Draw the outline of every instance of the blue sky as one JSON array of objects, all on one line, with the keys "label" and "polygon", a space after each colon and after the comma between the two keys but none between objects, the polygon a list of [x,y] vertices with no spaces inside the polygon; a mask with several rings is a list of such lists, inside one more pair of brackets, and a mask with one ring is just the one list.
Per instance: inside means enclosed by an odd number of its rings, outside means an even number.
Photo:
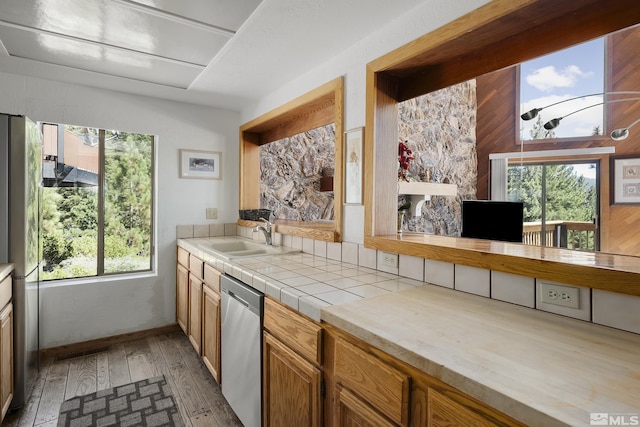
[{"label": "blue sky", "polygon": [[[536,107],[542,107],[559,101],[589,94],[604,92],[604,37],[553,53],[521,64],[521,113]],[[602,131],[603,110],[601,106],[596,106],[564,118],[554,131],[557,137],[566,137],[591,135],[594,127],[599,126]],[[543,109],[539,114],[545,122],[554,118],[562,117],[571,112],[584,107],[602,102],[602,95],[597,95],[566,102],[553,107]],[[529,130],[536,119],[529,121],[521,121],[523,139],[530,139]]]}]

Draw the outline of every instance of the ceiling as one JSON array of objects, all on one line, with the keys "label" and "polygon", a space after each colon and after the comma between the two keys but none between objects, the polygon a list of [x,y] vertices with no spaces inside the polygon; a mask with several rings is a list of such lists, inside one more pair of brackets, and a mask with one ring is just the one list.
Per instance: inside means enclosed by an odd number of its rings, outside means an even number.
[{"label": "ceiling", "polygon": [[204,105],[239,110],[291,80],[324,62],[425,0],[211,0],[1,0],[0,5],[0,71]]}]

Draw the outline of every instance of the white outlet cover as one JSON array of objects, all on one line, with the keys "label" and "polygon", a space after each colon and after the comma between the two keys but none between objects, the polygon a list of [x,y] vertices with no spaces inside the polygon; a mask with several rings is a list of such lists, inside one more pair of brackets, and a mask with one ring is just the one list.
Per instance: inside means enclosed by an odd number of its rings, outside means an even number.
[{"label": "white outlet cover", "polygon": [[580,309],[580,290],[576,287],[567,286],[544,282],[540,281],[540,298],[541,302],[569,308]]},{"label": "white outlet cover", "polygon": [[[557,283],[545,280],[536,279],[536,309],[562,315],[586,321],[591,321],[591,289],[583,287],[575,286],[568,284]],[[578,289],[579,293],[579,298],[580,308],[575,308],[547,303],[542,301],[541,294],[541,284],[544,283],[550,284]]]},{"label": "white outlet cover", "polygon": [[382,251],[376,251],[377,253],[376,259],[377,263],[377,269],[381,271],[393,274],[399,274],[398,261],[398,254],[384,252]]}]

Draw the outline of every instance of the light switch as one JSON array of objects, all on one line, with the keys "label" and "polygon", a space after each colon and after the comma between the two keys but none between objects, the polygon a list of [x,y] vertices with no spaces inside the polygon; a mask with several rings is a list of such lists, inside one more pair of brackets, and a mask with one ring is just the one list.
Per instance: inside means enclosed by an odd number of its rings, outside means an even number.
[{"label": "light switch", "polygon": [[218,217],[217,208],[206,208],[206,219],[217,219]]}]

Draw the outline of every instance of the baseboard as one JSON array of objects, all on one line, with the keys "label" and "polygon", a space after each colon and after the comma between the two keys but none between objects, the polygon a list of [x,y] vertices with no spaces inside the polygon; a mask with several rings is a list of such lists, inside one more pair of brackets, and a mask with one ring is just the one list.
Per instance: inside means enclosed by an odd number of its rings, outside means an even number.
[{"label": "baseboard", "polygon": [[41,356],[44,358],[52,357],[53,358],[66,358],[71,357],[77,354],[79,356],[85,353],[91,353],[110,346],[124,342],[141,339],[151,336],[172,332],[181,331],[180,327],[176,324],[156,328],[133,332],[102,338],[44,349],[41,349]]}]

